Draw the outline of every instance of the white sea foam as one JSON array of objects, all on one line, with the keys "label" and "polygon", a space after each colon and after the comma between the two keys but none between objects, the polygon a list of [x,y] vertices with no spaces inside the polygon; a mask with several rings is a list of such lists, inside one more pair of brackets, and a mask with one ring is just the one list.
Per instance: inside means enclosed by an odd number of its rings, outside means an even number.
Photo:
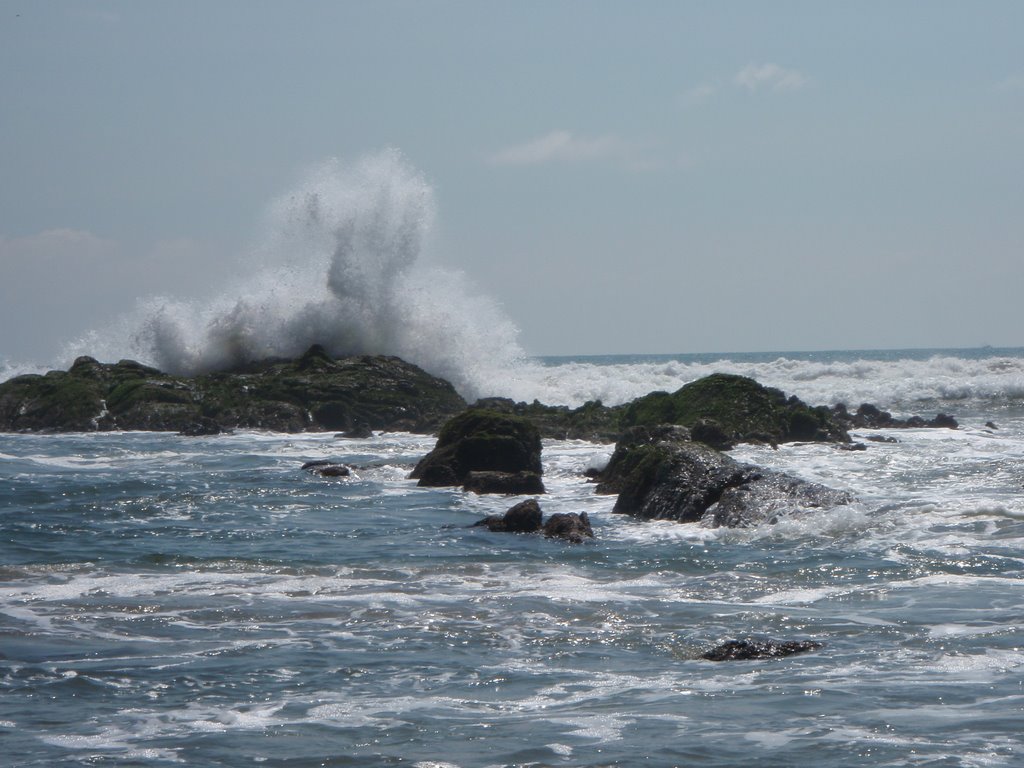
[{"label": "white sea foam", "polygon": [[491,300],[474,292],[461,274],[428,265],[422,258],[434,215],[434,198],[431,186],[392,149],[350,164],[330,160],[310,173],[304,183],[272,205],[268,239],[254,251],[252,274],[205,304],[163,297],[144,300],[132,315],[67,345],[65,359],[86,353],[106,360],[132,357],[174,373],[191,373],[228,368],[241,363],[269,357],[296,357],[313,343],[321,343],[333,354],[390,354],[399,356],[449,380],[467,396],[485,394],[485,383],[501,379],[521,355],[516,329]]}]

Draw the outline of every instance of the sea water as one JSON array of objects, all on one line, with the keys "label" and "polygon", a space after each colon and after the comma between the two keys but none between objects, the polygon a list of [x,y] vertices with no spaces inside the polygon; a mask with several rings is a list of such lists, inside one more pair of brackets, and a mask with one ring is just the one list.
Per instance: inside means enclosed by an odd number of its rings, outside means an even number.
[{"label": "sea water", "polygon": [[[867,430],[853,435],[895,437],[856,453],[821,444],[737,447],[734,457],[854,492],[857,502],[828,511],[810,510],[758,528],[729,530],[666,522],[644,522],[611,513],[615,498],[596,495],[583,470],[606,460],[612,445],[545,440],[543,511],[589,513],[597,538],[582,545],[469,527],[480,518],[507,510],[517,499],[417,487],[407,473],[434,442],[431,436],[383,432],[366,439],[250,432],[195,438],[160,433],[0,434],[0,764],[15,766],[580,766],[1015,766],[1024,758],[1024,350],[535,359],[493,386],[498,394],[572,404],[599,397],[611,403],[719,370],[743,373],[815,403],[872,401],[898,415],[953,413],[960,429]],[[723,640],[748,636],[820,641],[822,650],[784,659],[722,663],[703,661],[699,654]],[[333,459],[358,467],[350,478],[317,478],[299,468],[314,459]]]},{"label": "sea water", "polygon": [[[576,766],[1014,766],[1024,764],[1024,349],[998,349],[530,359],[518,345],[514,322],[429,252],[435,208],[431,187],[397,152],[387,151],[352,162],[328,161],[273,204],[244,278],[204,304],[173,297],[143,299],[132,314],[69,344],[61,360],[39,365],[0,360],[0,377],[67,365],[80,353],[111,361],[129,357],[174,373],[194,373],[270,356],[291,357],[320,342],[334,354],[395,354],[449,379],[467,399],[494,395],[574,406],[596,399],[611,405],[720,371],[747,375],[815,404],[872,402],[900,416],[952,413],[962,428],[860,432],[898,439],[853,453],[828,445],[738,446],[735,457],[853,492],[856,502],[829,511],[808,510],[760,527],[737,530],[637,520],[611,513],[615,498],[596,495],[583,471],[606,462],[613,445],[545,440],[543,512],[588,512],[597,538],[581,545],[472,528],[472,522],[507,509],[516,499],[417,487],[407,474],[435,442],[430,436],[383,432],[363,440],[253,432],[190,438],[160,433],[0,434],[0,765],[21,766]],[[768,661],[713,663],[699,657],[714,644],[748,636],[823,642],[818,652]],[[302,462],[327,458],[357,467],[349,478],[320,478],[301,471]]]}]

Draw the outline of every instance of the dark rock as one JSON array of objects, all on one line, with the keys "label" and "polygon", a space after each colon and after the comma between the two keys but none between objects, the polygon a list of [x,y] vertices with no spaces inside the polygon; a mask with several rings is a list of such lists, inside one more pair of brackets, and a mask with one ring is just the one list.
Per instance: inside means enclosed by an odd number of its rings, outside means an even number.
[{"label": "dark rock", "polygon": [[779,642],[768,639],[747,638],[740,640],[734,640],[723,643],[702,654],[701,658],[711,661],[751,660],[779,658],[807,652],[823,648],[823,643],[812,641],[787,641]]},{"label": "dark rock", "polygon": [[540,475],[533,472],[521,472],[515,473],[491,471],[470,471],[466,476],[463,483],[463,490],[483,494],[528,495],[545,493],[545,489]]},{"label": "dark rock", "polygon": [[179,435],[186,436],[206,436],[222,434],[225,431],[222,426],[212,419],[201,416],[198,420],[179,431]]},{"label": "dark rock", "polygon": [[474,527],[486,527],[489,531],[500,532],[533,533],[542,529],[542,511],[536,499],[528,499],[510,508],[504,515],[493,515],[475,523]]},{"label": "dark rock", "polygon": [[996,424],[992,421],[987,421],[985,424],[986,427],[993,430],[998,430],[998,428]]},{"label": "dark rock", "polygon": [[560,538],[572,543],[581,543],[588,538],[594,538],[592,527],[586,511],[581,513],[557,513],[550,516],[543,526],[544,535],[549,538]]},{"label": "dark rock", "polygon": [[524,418],[478,409],[469,409],[450,420],[441,428],[435,448],[417,464],[410,477],[419,481],[418,485],[434,487],[464,484],[470,472],[533,473],[539,477],[542,473],[541,460],[541,440],[537,427]]},{"label": "dark rock", "polygon": [[301,469],[322,477],[348,477],[351,473],[351,469],[346,465],[328,460],[317,460],[304,463]]},{"label": "dark rock", "polygon": [[537,427],[542,437],[554,439],[578,439],[596,442],[610,442],[616,440],[621,432],[620,419],[625,406],[608,407],[597,401],[589,401],[574,410],[564,406],[553,406],[541,404],[536,400],[529,404],[505,398],[486,398],[477,401],[472,407],[525,418]]},{"label": "dark rock", "polygon": [[777,518],[782,513],[810,508],[825,508],[851,502],[851,495],[779,473],[740,463],[705,445],[691,441],[685,428],[663,425],[656,427],[639,427],[628,430],[618,444],[597,488],[598,493],[619,495],[612,511],[647,519],[664,519],[686,522],[705,520],[713,525],[736,527],[752,525]]},{"label": "dark rock", "polygon": [[867,450],[867,446],[862,443],[845,443],[837,446],[840,450],[842,450],[854,452]]},{"label": "dark rock", "polygon": [[877,435],[867,435],[864,439],[872,442],[883,443],[887,443],[894,444],[899,442],[896,438],[891,436]]},{"label": "dark rock", "polygon": [[862,403],[854,414],[850,414],[846,406],[840,403],[832,408],[832,414],[836,421],[844,425],[846,429],[886,429],[909,428],[943,428],[958,429],[958,423],[954,417],[941,413],[929,421],[917,415],[902,419],[893,417],[891,413],[882,410],[872,403]]},{"label": "dark rock", "polygon": [[735,446],[735,441],[731,439],[719,423],[712,419],[700,418],[690,429],[691,437],[694,441],[702,443],[716,450],[722,451],[729,450]]},{"label": "dark rock", "polygon": [[626,407],[621,420],[623,427],[667,423],[699,428],[702,441],[723,446],[731,442],[761,442],[769,444],[797,441],[818,441],[849,442],[844,426],[835,419],[831,410],[825,406],[810,407],[794,396],[789,398],[780,390],[763,386],[751,378],[730,374],[716,373],[685,385],[674,393],[656,392],[635,400]]},{"label": "dark rock", "polygon": [[373,437],[373,430],[365,423],[353,427],[335,436],[347,439],[365,439]]},{"label": "dark rock", "polygon": [[258,428],[289,432],[348,429],[362,424],[371,429],[431,432],[466,405],[450,384],[394,357],[370,356],[331,358],[323,348],[314,346],[296,361],[272,360],[248,363],[230,372],[218,372],[195,377],[173,376],[129,360],[107,365],[87,357],[78,358],[67,372],[53,371],[43,376],[20,376],[0,384],[0,431],[190,430],[197,424],[217,423],[222,428]]}]

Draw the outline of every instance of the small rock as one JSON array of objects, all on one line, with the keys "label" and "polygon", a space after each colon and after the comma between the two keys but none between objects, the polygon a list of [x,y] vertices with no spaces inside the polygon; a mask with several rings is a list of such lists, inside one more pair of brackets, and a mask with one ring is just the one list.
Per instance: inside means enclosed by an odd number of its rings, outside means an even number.
[{"label": "small rock", "polygon": [[896,438],[891,436],[877,435],[868,435],[864,439],[872,442],[881,443],[890,443],[894,444],[899,442]]},{"label": "small rock", "polygon": [[542,512],[539,504],[536,499],[529,499],[513,506],[503,515],[493,515],[477,522],[473,527],[487,527],[489,531],[500,532],[532,533],[541,530],[542,518]]},{"label": "small rock", "polygon": [[998,428],[996,424],[992,421],[987,421],[985,424],[986,427],[993,430],[998,430]]},{"label": "small rock", "polygon": [[328,460],[317,460],[304,463],[301,469],[323,477],[350,477],[351,471],[348,466]]},{"label": "small rock", "polygon": [[747,638],[740,640],[734,640],[723,643],[702,654],[701,658],[710,661],[747,660],[778,658],[794,655],[819,649],[823,647],[823,643],[812,641],[787,641],[779,642],[768,639]]},{"label": "small rock", "polygon": [[594,538],[592,527],[586,512],[578,513],[557,513],[552,515],[543,526],[544,536],[550,538],[560,538],[573,543],[581,543],[587,538]]}]

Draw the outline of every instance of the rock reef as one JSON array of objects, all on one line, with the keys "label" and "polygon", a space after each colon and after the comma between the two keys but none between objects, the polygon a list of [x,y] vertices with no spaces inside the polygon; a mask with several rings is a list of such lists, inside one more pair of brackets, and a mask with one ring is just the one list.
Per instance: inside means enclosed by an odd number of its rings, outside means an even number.
[{"label": "rock reef", "polygon": [[0,431],[85,431],[140,430],[178,431],[187,434],[214,434],[231,428],[262,429],[289,432],[350,430],[356,428],[433,433],[447,419],[467,406],[463,399],[449,383],[395,357],[365,356],[333,358],[316,344],[299,358],[291,361],[271,360],[249,364],[236,370],[189,377],[170,375],[130,360],[105,365],[89,357],[79,357],[68,371],[52,371],[44,375],[23,375],[0,384]]}]

